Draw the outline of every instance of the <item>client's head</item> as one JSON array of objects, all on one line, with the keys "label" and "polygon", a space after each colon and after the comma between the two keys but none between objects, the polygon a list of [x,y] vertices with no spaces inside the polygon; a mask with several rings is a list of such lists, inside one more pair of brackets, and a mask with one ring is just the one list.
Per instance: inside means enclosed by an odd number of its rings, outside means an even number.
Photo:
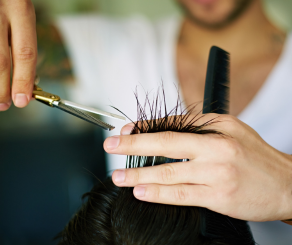
[{"label": "client's head", "polygon": [[[247,222],[231,218],[200,207],[177,206],[151,203],[141,201],[136,199],[133,194],[133,188],[123,188],[115,186],[110,178],[95,185],[91,191],[83,196],[86,200],[82,207],[74,216],[60,235],[59,245],[142,245],[188,245],[192,244],[201,245],[226,245],[255,244]],[[205,127],[215,122],[214,120],[199,126],[194,125],[200,116],[198,115],[193,116],[194,107],[190,108],[186,112],[180,109],[180,103],[177,104],[176,108],[168,112],[165,110],[162,116],[159,99],[157,99],[150,105],[148,98],[145,104],[150,106],[150,117],[148,117],[144,107],[138,103],[138,120],[131,134],[153,132],[170,131],[194,133],[201,134],[214,133],[221,134],[213,130],[207,129]],[[187,159],[171,159],[163,157],[148,157],[128,156],[127,163],[127,168],[143,167],[172,162],[187,161]]]}]

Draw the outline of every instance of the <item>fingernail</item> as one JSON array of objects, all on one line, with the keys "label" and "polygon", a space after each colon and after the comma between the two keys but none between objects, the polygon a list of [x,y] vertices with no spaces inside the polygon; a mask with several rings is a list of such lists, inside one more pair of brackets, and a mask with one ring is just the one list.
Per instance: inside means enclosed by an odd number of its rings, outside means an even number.
[{"label": "fingernail", "polygon": [[145,196],[145,192],[146,188],[143,186],[138,186],[134,188],[134,195],[137,197],[144,197]]},{"label": "fingernail", "polygon": [[125,181],[125,170],[118,170],[114,172],[114,177],[113,181],[118,184],[124,183]]},{"label": "fingernail", "polygon": [[134,125],[132,124],[130,124],[122,128],[121,135],[130,135],[134,127]]},{"label": "fingernail", "polygon": [[19,108],[25,107],[28,103],[28,99],[26,95],[27,94],[18,93],[20,94],[16,94],[14,99],[14,103],[16,107],[21,107]]},{"label": "fingernail", "polygon": [[10,107],[11,103],[0,103],[0,111],[5,111]]},{"label": "fingernail", "polygon": [[116,149],[118,147],[120,140],[119,136],[115,136],[108,138],[106,141],[106,145],[107,149],[112,150]]}]

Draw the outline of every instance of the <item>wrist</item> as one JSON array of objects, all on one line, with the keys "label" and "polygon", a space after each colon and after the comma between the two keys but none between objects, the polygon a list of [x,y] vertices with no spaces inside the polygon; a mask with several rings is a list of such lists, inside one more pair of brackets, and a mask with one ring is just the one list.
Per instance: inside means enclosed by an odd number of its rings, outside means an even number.
[{"label": "wrist", "polygon": [[[288,192],[289,198],[287,199],[290,199],[290,206],[289,204],[290,208],[291,212],[290,212],[289,212],[287,216],[288,216],[287,219],[281,221],[287,224],[292,225],[292,155],[287,155],[287,157],[289,161],[289,165],[287,173],[290,173],[290,175],[288,175]],[[290,216],[289,214],[290,213]]]}]

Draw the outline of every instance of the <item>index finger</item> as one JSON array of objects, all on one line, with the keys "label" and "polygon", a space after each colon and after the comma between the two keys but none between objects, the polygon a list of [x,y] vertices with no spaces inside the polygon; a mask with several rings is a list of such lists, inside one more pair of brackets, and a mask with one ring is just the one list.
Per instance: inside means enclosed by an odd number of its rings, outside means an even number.
[{"label": "index finger", "polygon": [[198,135],[190,133],[180,133],[169,131],[166,132],[150,133],[133,135],[115,136],[106,139],[104,143],[104,148],[107,153],[114,154],[126,155],[149,156],[162,156],[175,159],[194,159],[196,155],[198,155],[203,146],[209,148],[205,143],[208,136]]},{"label": "index finger", "polygon": [[35,13],[33,5],[30,0],[25,0],[21,1],[15,1],[15,3],[9,14],[11,17],[10,21],[11,25],[11,42],[13,65],[13,73],[12,96],[14,103],[17,107],[25,107],[29,102],[31,98],[35,75],[36,70],[37,54],[37,47],[36,26]]}]

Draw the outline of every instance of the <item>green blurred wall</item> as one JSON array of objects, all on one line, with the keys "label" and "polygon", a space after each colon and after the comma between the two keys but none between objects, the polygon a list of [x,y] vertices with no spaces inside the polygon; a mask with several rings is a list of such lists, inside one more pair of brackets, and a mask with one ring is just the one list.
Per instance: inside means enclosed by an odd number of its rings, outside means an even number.
[{"label": "green blurred wall", "polygon": [[[116,16],[124,16],[135,13],[141,13],[146,15],[152,18],[157,18],[166,15],[179,12],[178,11],[174,0],[60,0],[33,0],[34,3],[43,5],[53,14],[71,13],[82,12],[98,11],[103,13],[110,14]],[[292,7],[292,0],[264,0],[265,6],[269,15],[276,23],[284,28],[288,29],[292,29],[292,17],[291,13]]]}]

